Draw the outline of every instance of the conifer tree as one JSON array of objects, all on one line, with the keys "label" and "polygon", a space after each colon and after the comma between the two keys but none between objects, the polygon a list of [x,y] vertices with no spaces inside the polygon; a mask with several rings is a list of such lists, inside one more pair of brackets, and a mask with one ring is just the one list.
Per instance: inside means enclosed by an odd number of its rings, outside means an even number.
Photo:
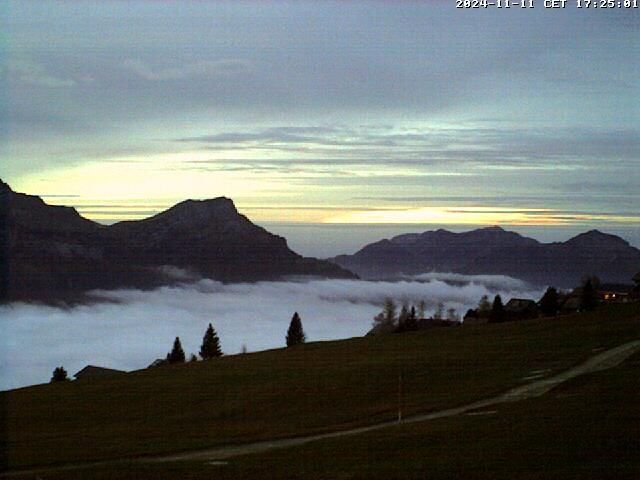
[{"label": "conifer tree", "polygon": [[479,317],[484,318],[485,318],[489,317],[492,309],[492,307],[491,303],[490,303],[487,295],[483,295],[478,305],[477,312]]},{"label": "conifer tree", "polygon": [[417,315],[415,306],[412,306],[410,310],[409,314],[405,323],[405,329],[408,331],[414,331],[418,329],[417,319]]},{"label": "conifer tree", "polygon": [[460,318],[455,309],[455,308],[452,307],[447,310],[447,315],[446,319],[449,321],[454,322],[459,322]]},{"label": "conifer tree", "polygon": [[495,296],[492,307],[490,315],[490,322],[501,322],[505,320],[505,312],[501,297],[499,294]]},{"label": "conifer tree", "polygon": [[396,305],[391,298],[386,298],[384,304],[382,313],[382,317],[384,322],[390,325],[394,325],[396,321]]},{"label": "conifer tree", "polygon": [[546,316],[554,316],[558,313],[559,307],[559,301],[558,294],[557,290],[553,287],[548,287],[545,293],[541,299],[539,303],[541,312]]},{"label": "conifer tree", "polygon": [[219,338],[215,330],[210,322],[204,335],[202,344],[200,348],[200,356],[205,360],[207,359],[219,357],[223,355],[220,344]]},{"label": "conifer tree", "polygon": [[167,361],[170,363],[185,363],[185,353],[181,345],[179,337],[176,337],[174,342],[173,347],[171,352],[167,354]]},{"label": "conifer tree", "polygon": [[67,371],[63,368],[65,367],[61,366],[55,368],[51,379],[51,383],[56,382],[66,381],[68,380]]},{"label": "conifer tree", "polygon": [[418,310],[417,314],[418,318],[422,319],[425,317],[426,311],[426,302],[423,300],[421,300],[418,305]]},{"label": "conifer tree", "polygon": [[582,288],[581,300],[580,305],[581,310],[591,311],[595,309],[598,304],[597,287],[598,282],[597,279],[587,278],[584,282]]},{"label": "conifer tree", "polygon": [[398,332],[402,332],[406,331],[406,323],[409,316],[409,310],[407,305],[406,303],[402,305],[400,313],[398,317],[398,324],[396,330]]},{"label": "conifer tree", "polygon": [[306,339],[303,329],[302,325],[301,320],[297,312],[295,312],[290,323],[287,333],[286,337],[286,341],[287,347],[291,346],[305,343]]}]

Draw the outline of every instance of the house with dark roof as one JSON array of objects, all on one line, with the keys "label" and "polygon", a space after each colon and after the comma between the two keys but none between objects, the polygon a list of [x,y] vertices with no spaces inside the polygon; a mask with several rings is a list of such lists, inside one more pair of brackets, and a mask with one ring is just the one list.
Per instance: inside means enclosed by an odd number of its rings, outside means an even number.
[{"label": "house with dark roof", "polygon": [[603,284],[598,287],[598,296],[601,303],[625,303],[631,300],[630,296],[634,289],[634,286],[630,285],[616,284]]},{"label": "house with dark roof", "polygon": [[530,299],[511,298],[504,307],[504,309],[507,319],[512,320],[516,320],[536,318],[538,315],[538,307],[535,301]]},{"label": "house with dark roof", "polygon": [[468,309],[463,319],[463,325],[467,326],[471,325],[482,324],[488,323],[488,316],[481,316],[477,309]]},{"label": "house with dark roof", "polygon": [[160,358],[155,360],[146,368],[153,368],[163,366],[169,363],[167,359],[165,358]]},{"label": "house with dark roof", "polygon": [[102,378],[113,375],[126,373],[126,372],[119,370],[107,368],[92,365],[88,365],[73,375],[77,381],[78,380],[96,378]]}]

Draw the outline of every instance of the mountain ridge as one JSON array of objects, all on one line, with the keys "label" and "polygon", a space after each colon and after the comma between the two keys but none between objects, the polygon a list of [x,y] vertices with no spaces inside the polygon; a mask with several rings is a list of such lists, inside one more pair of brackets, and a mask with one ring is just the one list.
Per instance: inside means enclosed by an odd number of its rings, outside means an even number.
[{"label": "mountain ridge", "polygon": [[507,275],[537,284],[569,287],[577,285],[586,275],[596,275],[606,282],[629,283],[634,273],[640,270],[640,251],[620,237],[593,229],[575,236],[566,241],[545,243],[496,226],[456,233],[441,229],[399,235],[366,245],[353,255],[339,255],[329,260],[354,272],[364,278],[375,279],[386,279],[435,271],[468,274],[486,274]]},{"label": "mountain ridge", "polygon": [[186,270],[200,276],[226,282],[273,280],[287,276],[314,276],[330,278],[357,278],[353,273],[327,261],[303,257],[290,249],[285,239],[269,232],[238,212],[232,200],[225,197],[203,200],[185,200],[156,215],[142,220],[118,222],[112,225],[102,225],[82,217],[74,208],[48,205],[40,197],[15,192],[0,179],[0,252],[2,257],[0,301],[33,300],[50,302],[73,301],[91,289],[136,288],[152,288],[176,281],[161,273],[168,266]]}]

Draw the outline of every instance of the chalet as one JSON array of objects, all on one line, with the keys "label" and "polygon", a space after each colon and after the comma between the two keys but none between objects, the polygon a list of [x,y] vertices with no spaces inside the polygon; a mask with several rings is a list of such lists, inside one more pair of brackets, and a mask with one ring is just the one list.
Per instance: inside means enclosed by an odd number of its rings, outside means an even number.
[{"label": "chalet", "polygon": [[76,380],[88,379],[97,378],[102,378],[118,374],[127,373],[120,370],[113,369],[90,365],[88,365],[73,375]]},{"label": "chalet", "polygon": [[488,316],[481,316],[477,310],[473,309],[469,309],[463,318],[463,325],[467,326],[471,325],[482,324],[488,323]]},{"label": "chalet", "polygon": [[147,368],[153,368],[163,366],[168,364],[169,363],[167,359],[165,357],[164,359],[160,358],[153,361]]},{"label": "chalet", "polygon": [[625,303],[630,301],[630,296],[634,289],[633,285],[609,284],[603,284],[598,287],[598,297],[601,303]]},{"label": "chalet", "polygon": [[507,303],[504,308],[507,319],[511,320],[515,320],[536,318],[538,315],[538,308],[536,303],[534,300],[528,299],[512,298]]}]

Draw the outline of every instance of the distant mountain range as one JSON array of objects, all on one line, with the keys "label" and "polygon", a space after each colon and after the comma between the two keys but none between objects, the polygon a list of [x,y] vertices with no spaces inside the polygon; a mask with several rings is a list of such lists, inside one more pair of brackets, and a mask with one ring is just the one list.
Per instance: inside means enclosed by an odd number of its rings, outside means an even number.
[{"label": "distant mountain range", "polygon": [[489,227],[461,233],[454,233],[443,229],[421,233],[407,234],[369,244],[353,255],[341,255],[329,260],[365,278],[372,279],[392,278],[404,275],[414,275],[432,271],[468,274],[486,274],[507,275],[541,285],[553,285],[559,287],[577,286],[586,275],[597,275],[603,282],[630,283],[633,275],[640,271],[640,251],[621,238],[595,230],[580,234],[565,242],[543,243],[497,227]]},{"label": "distant mountain range", "polygon": [[82,218],[74,208],[48,205],[39,197],[15,192],[0,179],[0,301],[27,300],[59,301],[77,299],[86,290],[130,287],[150,288],[194,277],[205,277],[227,282],[270,280],[293,276],[312,276],[328,278],[357,278],[355,274],[368,279],[387,279],[433,271],[469,274],[490,274],[507,275],[542,285],[576,286],[585,275],[596,275],[604,282],[629,283],[634,274],[640,271],[640,251],[621,238],[594,230],[579,235],[565,242],[543,243],[497,227],[485,228],[462,233],[453,233],[442,229],[418,234],[406,234],[367,245],[354,255],[341,255],[328,261],[302,257],[289,249],[285,239],[255,225],[237,211],[232,201],[224,197],[200,201],[186,200],[152,217],[137,221],[126,221],[107,226]]},{"label": "distant mountain range", "polygon": [[176,267],[200,276],[228,282],[277,279],[286,276],[306,275],[330,278],[357,278],[352,273],[330,262],[300,256],[288,248],[286,240],[255,225],[237,211],[232,201],[224,197],[200,201],[186,200],[153,217],[138,221],[126,221],[107,226],[82,218],[74,208],[48,205],[39,197],[14,192],[8,185],[0,180],[0,301],[23,300],[38,300],[51,301],[76,299],[82,292],[92,289],[130,287],[150,288],[175,281]]}]

